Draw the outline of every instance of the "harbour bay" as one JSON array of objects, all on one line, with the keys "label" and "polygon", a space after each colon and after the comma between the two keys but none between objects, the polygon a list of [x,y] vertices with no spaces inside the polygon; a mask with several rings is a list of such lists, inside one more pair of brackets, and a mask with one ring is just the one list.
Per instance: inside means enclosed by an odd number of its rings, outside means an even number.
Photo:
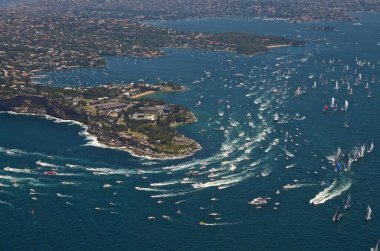
[{"label": "harbour bay", "polygon": [[[2,162],[0,171],[2,220],[9,230],[0,234],[0,249],[21,250],[33,247],[46,250],[89,249],[107,250],[110,246],[122,250],[139,250],[156,248],[165,250],[192,249],[201,250],[304,249],[311,250],[332,249],[361,250],[370,248],[379,237],[377,212],[380,204],[377,194],[378,186],[379,141],[377,134],[380,123],[378,119],[379,85],[379,69],[380,36],[376,28],[380,23],[380,14],[358,14],[361,18],[361,26],[350,23],[326,23],[292,24],[282,21],[270,21],[239,19],[199,19],[158,23],[164,26],[186,30],[216,32],[239,31],[278,35],[305,40],[305,47],[287,47],[274,49],[270,52],[252,57],[232,53],[166,49],[167,55],[156,59],[137,59],[109,57],[105,68],[79,69],[44,73],[54,86],[91,86],[114,82],[137,82],[141,79],[150,82],[158,80],[178,82],[189,87],[189,91],[157,94],[149,96],[186,106],[198,117],[198,123],[179,128],[180,132],[200,143],[203,150],[183,160],[161,161],[140,159],[123,152],[89,145],[81,127],[23,115],[0,114],[0,154]],[[347,152],[363,144],[368,146],[373,141],[375,149],[353,164],[352,172],[337,172],[327,157],[335,154],[338,147]],[[354,203],[337,225],[330,220],[337,206],[342,206],[349,192]],[[246,203],[263,195],[272,198],[259,210]],[[336,29],[331,32],[311,30],[313,25],[333,25]],[[374,218],[367,223],[364,218],[367,203],[374,209]],[[323,113],[323,105],[329,105],[333,96],[339,108]],[[50,178],[42,175],[52,165],[61,174]],[[307,92],[298,97],[293,94],[299,86]],[[346,78],[352,83],[353,96],[346,89]],[[347,112],[340,111],[346,99],[350,104]],[[313,206],[309,201],[317,197],[322,203]],[[359,85],[353,85],[360,72],[363,79]],[[221,220],[210,216],[211,212],[219,212]],[[273,121],[273,115],[279,113],[280,122]],[[343,127],[347,118],[351,128]],[[339,90],[334,89],[337,79],[340,86]],[[368,99],[368,88],[374,96]],[[290,183],[292,189],[282,189]],[[318,86],[312,88],[315,80]]]}]

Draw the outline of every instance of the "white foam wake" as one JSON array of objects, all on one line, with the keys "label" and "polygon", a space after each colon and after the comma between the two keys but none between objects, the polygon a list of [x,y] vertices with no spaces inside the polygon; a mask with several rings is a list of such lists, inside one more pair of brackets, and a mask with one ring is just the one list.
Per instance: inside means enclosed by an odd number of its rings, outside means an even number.
[{"label": "white foam wake", "polygon": [[24,169],[18,168],[5,167],[4,170],[10,172],[19,173],[23,173],[30,174],[31,172],[31,170],[27,168],[22,168]]},{"label": "white foam wake", "polygon": [[177,184],[181,181],[178,180],[173,180],[175,181],[169,181],[158,183],[151,183],[150,186],[154,187],[167,186]]},{"label": "white foam wake", "polygon": [[36,164],[43,167],[57,167],[57,165],[45,162],[39,160],[35,162],[37,163]]},{"label": "white foam wake", "polygon": [[318,193],[315,197],[310,200],[310,204],[315,204],[313,205],[321,204],[325,203],[325,202],[334,198],[340,195],[351,187],[352,182],[350,178],[343,178],[343,180],[339,180],[335,178],[334,182],[329,186],[322,191]]}]

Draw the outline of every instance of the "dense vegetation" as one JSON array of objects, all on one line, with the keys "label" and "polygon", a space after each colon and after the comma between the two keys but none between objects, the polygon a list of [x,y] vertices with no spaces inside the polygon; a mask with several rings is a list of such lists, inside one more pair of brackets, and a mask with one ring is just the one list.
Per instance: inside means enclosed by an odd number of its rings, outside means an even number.
[{"label": "dense vegetation", "polygon": [[229,32],[227,33],[222,33],[211,35],[208,39],[221,43],[230,44],[231,46],[236,48],[236,52],[238,53],[250,55],[262,52],[268,51],[267,46],[276,45],[294,45],[296,46],[304,44],[298,41],[292,40],[285,38],[273,36],[262,36],[245,33],[235,32]]}]

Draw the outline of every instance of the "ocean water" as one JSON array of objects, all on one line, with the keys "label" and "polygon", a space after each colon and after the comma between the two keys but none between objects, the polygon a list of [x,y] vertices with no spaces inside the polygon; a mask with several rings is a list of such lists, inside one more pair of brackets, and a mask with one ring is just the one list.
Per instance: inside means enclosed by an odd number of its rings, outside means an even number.
[{"label": "ocean water", "polygon": [[[167,56],[156,59],[107,58],[107,67],[100,69],[75,69],[59,72],[49,72],[47,80],[58,86],[88,86],[114,82],[172,80],[188,86],[190,90],[183,92],[160,94],[154,97],[188,106],[197,116],[200,122],[178,129],[184,134],[195,139],[203,146],[203,150],[184,160],[161,161],[135,158],[124,152],[98,147],[79,124],[32,116],[0,114],[0,219],[4,228],[0,235],[0,250],[284,250],[367,250],[375,244],[380,235],[379,225],[380,217],[379,177],[380,143],[379,137],[380,67],[380,14],[359,14],[362,24],[336,23],[334,32],[313,31],[311,27],[325,23],[291,24],[281,21],[266,21],[243,19],[198,19],[157,23],[161,25],[188,31],[207,31],[212,32],[235,31],[280,35],[307,41],[305,47],[288,47],[275,49],[268,53],[250,57],[230,53],[167,49]],[[339,147],[347,153],[364,144],[368,146],[373,141],[375,150],[353,163],[351,172],[342,171],[337,173],[330,160]],[[331,221],[337,205],[342,207],[349,192],[352,198],[352,206],[336,224]],[[270,196],[269,203],[258,210],[247,203],[259,196]],[[339,108],[322,112],[323,105],[330,105],[333,96]],[[373,208],[373,220],[364,220],[367,204]],[[298,86],[307,91],[297,98],[294,94]],[[59,175],[51,176],[43,175],[47,170],[56,170]],[[346,99],[349,105],[347,112],[341,110]],[[272,118],[277,112],[281,118],[277,124]],[[354,91],[351,96],[347,89],[347,80]],[[218,212],[220,216],[210,216],[210,212]],[[198,171],[198,175],[191,175],[190,171]],[[337,80],[340,89],[334,90]],[[289,184],[292,189],[282,189]],[[313,199],[318,205],[310,204]]]}]

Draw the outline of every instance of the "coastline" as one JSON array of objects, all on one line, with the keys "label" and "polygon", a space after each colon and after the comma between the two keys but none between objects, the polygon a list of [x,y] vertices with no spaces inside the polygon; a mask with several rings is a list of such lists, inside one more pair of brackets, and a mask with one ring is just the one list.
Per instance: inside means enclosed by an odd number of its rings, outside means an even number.
[{"label": "coastline", "polygon": [[147,91],[133,96],[130,98],[135,99],[136,99],[146,96],[151,95],[159,92],[155,91]]},{"label": "coastline", "polygon": [[186,158],[191,156],[202,149],[202,146],[198,143],[194,141],[196,148],[189,153],[183,154],[179,154],[176,156],[171,156],[167,154],[162,153],[154,153],[148,154],[142,150],[136,147],[128,146],[115,146],[99,140],[98,136],[88,131],[89,126],[81,122],[75,120],[65,119],[58,118],[50,115],[44,114],[30,113],[24,112],[4,111],[0,111],[0,114],[7,114],[21,116],[33,116],[41,118],[46,119],[55,123],[67,123],[67,124],[80,126],[83,130],[79,135],[84,136],[87,142],[84,146],[91,146],[101,148],[105,148],[122,151],[126,152],[135,157],[151,160],[170,160],[181,159]]},{"label": "coastline", "polygon": [[137,99],[147,96],[159,93],[163,93],[176,92],[189,90],[189,88],[185,86],[182,86],[181,84],[180,89],[176,90],[168,90],[152,91],[148,91],[132,96],[131,99]]}]

